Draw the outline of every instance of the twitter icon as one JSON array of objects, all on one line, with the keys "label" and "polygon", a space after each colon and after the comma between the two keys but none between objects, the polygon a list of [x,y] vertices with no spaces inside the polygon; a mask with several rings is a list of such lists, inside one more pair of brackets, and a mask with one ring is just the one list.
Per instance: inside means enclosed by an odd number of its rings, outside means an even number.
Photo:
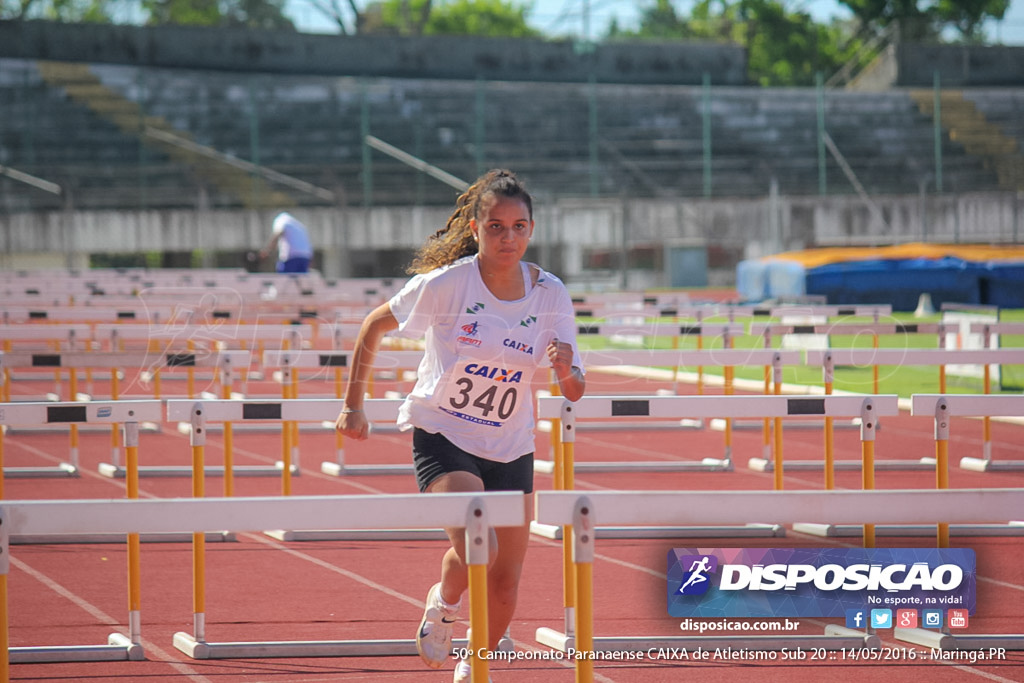
[{"label": "twitter icon", "polygon": [[892,617],[892,611],[889,609],[871,609],[871,626],[874,628],[893,628]]}]

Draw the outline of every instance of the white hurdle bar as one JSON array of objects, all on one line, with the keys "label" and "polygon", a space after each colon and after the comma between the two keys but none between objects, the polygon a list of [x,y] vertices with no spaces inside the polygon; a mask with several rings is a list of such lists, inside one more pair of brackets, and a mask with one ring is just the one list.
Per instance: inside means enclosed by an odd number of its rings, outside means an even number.
[{"label": "white hurdle bar", "polygon": [[[627,429],[635,424],[617,418],[649,418],[674,421],[679,426],[686,419],[754,417],[769,418],[829,416],[838,417],[860,417],[864,396],[705,395],[701,396],[586,396],[574,404],[576,419],[601,419],[601,428],[608,429],[620,424]],[[699,461],[678,461],[575,463],[575,472],[640,471],[732,471],[731,451],[727,451],[723,459],[707,457]],[[755,349],[715,350],[715,362],[743,364],[762,365],[767,359],[769,365],[800,358],[800,351],[785,352]],[[538,419],[560,419],[564,398],[555,396],[538,398]],[[879,415],[898,414],[896,397],[875,396],[882,401],[878,406]],[[660,352],[641,353],[668,354],[673,358],[688,357],[694,353],[707,360],[706,352]],[[536,470],[544,472],[553,472],[553,463],[543,462]]]},{"label": "white hurdle bar", "polygon": [[[593,628],[592,585],[595,525],[600,522],[622,525],[644,525],[676,523],[680,520],[695,524],[725,523],[742,524],[754,518],[770,518],[781,524],[795,523],[802,519],[815,518],[830,524],[915,523],[936,519],[964,522],[986,522],[1007,517],[1024,508],[1024,489],[971,489],[936,491],[906,490],[866,491],[826,491],[766,492],[651,491],[605,492],[545,491],[536,493],[536,517],[545,524],[571,526],[573,551],[577,604],[566,611],[564,632],[544,627],[537,630],[537,641],[561,651],[632,651],[664,647],[703,649],[731,647],[750,650],[880,648],[880,639],[870,631],[860,632],[837,624],[827,626],[822,636],[777,635],[757,636],[659,636],[595,637]],[[592,664],[577,658],[577,681],[592,681]]]},{"label": "white hurdle bar", "polygon": [[[584,338],[588,336],[604,336],[609,337],[620,336],[669,337],[673,339],[673,351],[678,351],[679,340],[686,337],[697,339],[697,351],[703,350],[703,339],[721,338],[723,349],[730,349],[732,338],[745,334],[745,325],[741,323],[727,322],[706,323],[699,319],[694,322],[653,322],[643,321],[632,323],[577,323],[577,338]],[[702,394],[703,382],[703,375],[700,363],[696,365],[698,372],[697,380],[698,392]],[[678,366],[673,366],[673,392],[678,394]],[[596,354],[601,351],[593,350]]]},{"label": "white hurdle bar", "polygon": [[[204,435],[208,424],[269,421],[284,422],[334,422],[344,407],[344,401],[340,399],[300,399],[270,400],[167,400],[167,419],[173,421],[187,421],[193,425],[193,438],[197,437],[196,410],[202,410],[201,425]],[[330,530],[291,529],[263,530],[267,535],[283,541],[406,539],[436,539],[445,537],[443,530],[435,529],[375,530],[371,532],[358,529],[334,528]],[[369,422],[395,422],[402,399],[366,399],[362,407]],[[412,472],[411,465],[366,465],[364,472],[376,468],[380,474],[391,474],[397,471]],[[297,464],[288,462],[289,469],[282,464],[278,469],[283,479],[283,494],[291,495],[286,472]]]},{"label": "white hurdle bar", "polygon": [[[768,366],[773,367],[776,385],[780,385],[783,366],[793,366],[803,364],[802,352],[798,350],[711,348],[691,350],[633,350],[593,349],[580,352],[586,368],[631,365],[647,368],[668,366],[676,371],[680,368],[696,368],[702,373],[704,367],[720,367],[728,369],[738,367]],[[724,460],[731,463],[731,436],[726,442]],[[734,385],[730,376],[724,379],[726,395],[731,395]],[[667,422],[671,428],[691,426],[688,420]],[[659,425],[650,421],[630,426],[641,428],[651,428]],[[727,423],[729,430],[736,425],[729,419]],[[714,424],[712,419],[712,428],[721,431],[722,427]],[[696,421],[695,426],[703,426],[703,421]],[[729,332],[724,335],[727,340]]]},{"label": "white hurdle bar", "polygon": [[[522,525],[525,521],[524,495],[520,492],[488,493],[328,496],[239,498],[109,501],[84,500],[66,501],[0,501],[0,587],[3,627],[0,632],[6,640],[9,617],[6,597],[9,566],[9,540],[12,535],[84,533],[201,533],[226,528],[236,531],[252,531],[276,525],[326,529],[330,522],[343,518],[355,528],[465,527],[469,554],[472,649],[481,653],[486,647],[487,623],[476,623],[481,613],[486,617],[486,610],[473,609],[486,599],[486,570],[488,558],[488,528]],[[179,633],[174,636],[175,647],[196,659],[416,655],[415,640],[212,642],[205,640],[205,612],[195,612],[195,634]],[[1,642],[6,661],[96,661],[101,653],[86,653],[78,646],[51,648],[9,648],[7,642]],[[487,681],[487,660],[473,659],[473,681]],[[8,679],[5,665],[3,683]]]},{"label": "white hurdle bar", "polygon": [[[316,350],[283,350],[264,352],[263,363],[264,368],[281,368],[282,380],[286,384],[294,381],[300,369],[322,372],[334,371],[336,399],[341,399],[343,389],[340,376],[341,369],[349,367],[353,352],[349,350],[320,351]],[[339,433],[336,438],[335,461],[321,461],[321,472],[334,476],[365,474],[369,475],[390,474],[412,474],[412,465],[353,465],[345,463],[344,440]],[[423,356],[423,351],[400,351],[382,350],[377,353],[374,369],[378,370],[416,368]],[[333,430],[336,415],[320,424],[324,429]],[[397,410],[390,417],[393,424],[397,416]]]},{"label": "white hurdle bar", "polygon": [[[898,414],[898,398],[894,395],[864,396],[830,396],[810,397],[741,395],[737,396],[654,396],[650,397],[614,396],[583,397],[574,404],[560,397],[538,399],[538,415],[544,417],[560,417],[562,426],[562,443],[568,447],[574,444],[577,419],[612,419],[623,416],[665,418],[725,416],[734,417],[765,417],[780,420],[785,417],[845,417],[870,415],[874,417]],[[655,527],[643,530],[600,527],[596,532],[603,537],[673,537],[782,536],[785,531],[775,522],[731,527],[719,525],[707,527]],[[570,452],[564,455],[564,463],[557,463],[556,489],[572,490],[574,472],[583,469]],[[781,430],[777,428],[774,488],[781,491],[783,467],[782,463]],[[530,528],[535,534],[557,539],[565,530],[534,520]],[[593,463],[592,471],[628,470],[629,463]],[[659,471],[659,463],[636,463],[635,471]]]},{"label": "white hurdle bar", "polygon": [[[108,425],[116,438],[116,427],[111,428],[118,420],[100,419],[96,412],[96,406],[104,406],[104,411],[109,411],[111,405],[116,405],[119,401],[75,402],[17,402],[5,404],[6,415],[15,417],[6,420],[0,415],[2,430],[13,434],[20,428],[27,431],[56,433],[66,427],[70,435],[69,460],[54,467],[24,468],[4,468],[3,475],[11,478],[60,478],[79,475],[79,430],[85,425]],[[104,354],[83,352],[39,353],[14,353],[0,353],[0,368],[7,369],[13,367],[40,367],[69,368],[98,367],[83,359]],[[61,407],[53,413],[54,419],[49,419],[45,414],[37,412],[39,406]],[[140,427],[155,430],[159,430],[159,416],[155,422],[148,420],[141,422]],[[18,409],[18,405],[30,406],[24,413]],[[60,419],[60,416],[74,416],[75,419]],[[84,413],[86,404],[94,408]],[[90,414],[93,419],[85,419]]]},{"label": "white hurdle bar", "polygon": [[[607,366],[634,365],[649,367],[722,366],[726,367],[770,365],[774,367],[778,378],[784,365],[799,365],[803,355],[799,350],[785,351],[769,349],[709,349],[705,350],[591,350],[580,352],[586,368],[596,368]],[[728,428],[725,433],[724,453],[722,458],[705,457],[699,462],[668,461],[645,463],[582,463],[576,466],[578,472],[615,470],[624,471],[677,471],[690,470],[713,471],[729,471],[733,470],[731,432]],[[677,415],[670,412],[669,419],[607,422],[596,427],[602,429],[647,429],[667,425],[674,429],[688,428],[695,422],[700,425],[708,415]],[[535,471],[549,473],[554,471],[554,461],[535,460]],[[713,416],[726,419],[731,425],[731,417],[727,411]],[[719,399],[723,397],[698,395],[679,398],[697,398]],[[538,415],[538,419],[551,419],[560,415]],[[540,395],[537,402],[547,400],[547,396]],[[731,388],[727,386],[727,395],[731,395]]]},{"label": "white hurdle bar", "polygon": [[[974,350],[873,348],[869,349],[847,349],[807,350],[806,355],[806,365],[821,365],[826,378],[833,375],[835,366],[849,365],[862,367],[888,365],[898,366],[910,365],[943,367],[948,364],[995,364],[1024,363],[1024,349],[980,349]],[[899,460],[879,460],[874,463],[877,470],[916,469],[931,469],[936,465],[933,457],[923,457],[917,461]],[[833,464],[835,469],[860,469],[859,461],[838,461]],[[806,463],[804,467],[822,469],[823,463]]]}]

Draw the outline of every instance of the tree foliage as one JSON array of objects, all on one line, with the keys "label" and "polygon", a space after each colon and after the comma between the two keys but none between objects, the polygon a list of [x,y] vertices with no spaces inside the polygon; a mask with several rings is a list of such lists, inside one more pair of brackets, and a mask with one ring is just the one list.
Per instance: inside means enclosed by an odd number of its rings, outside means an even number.
[{"label": "tree foliage", "polygon": [[698,40],[735,43],[746,47],[748,56],[748,70],[752,80],[763,85],[812,85],[817,71],[830,73],[840,66],[851,48],[841,26],[816,24],[807,13],[789,11],[778,0],[699,0],[688,17],[680,17],[669,0],[657,0],[642,10],[638,27],[635,31],[623,31],[613,24],[609,30],[609,38],[649,40]]},{"label": "tree foliage", "polygon": [[902,38],[912,40],[937,40],[946,28],[954,28],[965,41],[980,41],[982,23],[987,19],[1002,19],[1009,6],[1009,0],[838,0],[849,8],[856,18],[862,31],[870,32],[898,21]]},{"label": "tree foliage", "polygon": [[294,30],[294,25],[284,12],[284,0],[140,0],[136,3],[127,3],[117,0],[0,0],[0,19],[43,19],[64,22],[114,23],[116,17],[126,9],[146,17],[145,23],[149,25],[169,24],[255,28],[260,29]]},{"label": "tree foliage", "polygon": [[520,3],[503,0],[452,0],[437,2],[430,0],[383,0],[369,4],[363,14],[361,32],[372,33],[391,33],[401,35],[466,35],[521,38],[526,37],[540,37],[541,33],[528,26],[526,17],[529,7]]},{"label": "tree foliage", "polygon": [[110,23],[110,2],[106,0],[0,0],[0,19],[13,20],[35,18],[63,22]]},{"label": "tree foliage", "polygon": [[147,23],[151,25],[173,24],[178,25],[239,27],[258,29],[294,30],[294,24],[283,14],[284,0],[142,0],[142,6],[149,16]]}]

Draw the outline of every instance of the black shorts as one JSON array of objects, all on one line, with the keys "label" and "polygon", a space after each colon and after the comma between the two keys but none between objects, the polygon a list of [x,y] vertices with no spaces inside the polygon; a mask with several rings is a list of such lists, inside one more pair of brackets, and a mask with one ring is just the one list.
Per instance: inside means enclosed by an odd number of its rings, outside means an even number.
[{"label": "black shorts", "polygon": [[482,480],[485,491],[514,491],[533,492],[534,453],[528,453],[509,463],[496,462],[473,455],[457,447],[441,434],[431,433],[419,428],[413,428],[413,455],[415,472],[419,490],[424,493],[433,481],[444,474],[457,471],[469,472]]}]

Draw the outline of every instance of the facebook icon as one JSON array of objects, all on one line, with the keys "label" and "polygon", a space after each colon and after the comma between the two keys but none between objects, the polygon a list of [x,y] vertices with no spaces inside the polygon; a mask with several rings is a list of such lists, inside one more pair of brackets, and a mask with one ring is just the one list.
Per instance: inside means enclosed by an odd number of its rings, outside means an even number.
[{"label": "facebook icon", "polygon": [[862,609],[846,609],[846,627],[849,628],[862,629],[866,627],[866,610]]}]

